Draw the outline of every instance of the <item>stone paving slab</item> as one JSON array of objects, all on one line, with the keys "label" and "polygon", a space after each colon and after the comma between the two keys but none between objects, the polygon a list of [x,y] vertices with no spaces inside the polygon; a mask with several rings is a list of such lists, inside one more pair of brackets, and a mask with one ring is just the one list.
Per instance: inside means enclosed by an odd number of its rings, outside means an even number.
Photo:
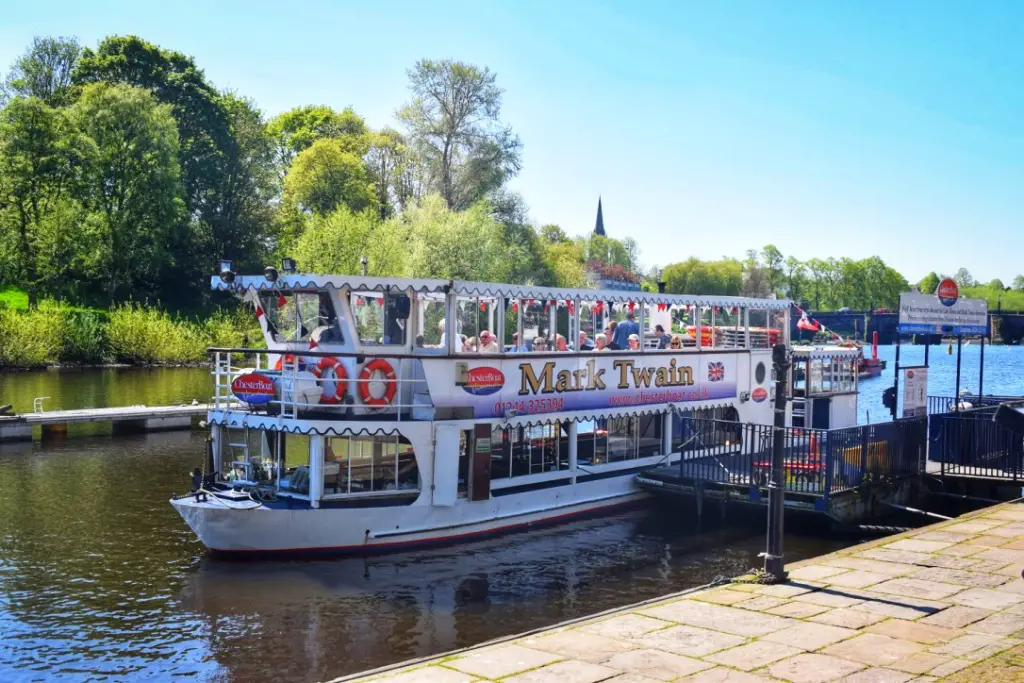
[{"label": "stone paving slab", "polygon": [[738,579],[728,585],[680,594],[405,666],[337,680],[377,683],[602,683],[654,683],[658,681],[686,681],[692,683],[762,683],[773,680],[794,683],[925,683],[944,680],[975,682],[1021,680],[1024,649],[1024,504],[1007,504],[793,565],[788,583],[767,586]]}]

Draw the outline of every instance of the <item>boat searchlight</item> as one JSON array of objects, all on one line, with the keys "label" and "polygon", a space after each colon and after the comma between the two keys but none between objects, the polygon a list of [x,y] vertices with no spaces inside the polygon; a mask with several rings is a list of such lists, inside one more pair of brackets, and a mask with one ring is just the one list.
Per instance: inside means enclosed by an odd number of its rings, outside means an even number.
[{"label": "boat searchlight", "polygon": [[234,271],[232,269],[232,260],[223,259],[219,261],[219,267],[218,267],[220,279],[226,284],[230,284],[234,281],[235,275]]},{"label": "boat searchlight", "polygon": [[272,283],[276,282],[279,276],[278,271],[275,267],[271,266],[266,266],[264,269],[264,275],[267,281]]}]

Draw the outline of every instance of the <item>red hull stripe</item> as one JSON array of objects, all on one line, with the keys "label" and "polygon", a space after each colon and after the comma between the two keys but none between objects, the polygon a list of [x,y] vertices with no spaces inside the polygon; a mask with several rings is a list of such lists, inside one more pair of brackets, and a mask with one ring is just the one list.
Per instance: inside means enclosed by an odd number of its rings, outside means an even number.
[{"label": "red hull stripe", "polygon": [[527,522],[522,522],[495,528],[444,536],[422,539],[365,545],[334,546],[307,548],[277,549],[236,549],[228,550],[212,549],[216,554],[233,556],[256,555],[317,554],[362,554],[400,551],[427,545],[441,545],[470,540],[483,536],[498,535],[535,526],[555,524],[588,515],[638,503],[642,500],[636,498],[617,502],[602,506],[553,516]]}]

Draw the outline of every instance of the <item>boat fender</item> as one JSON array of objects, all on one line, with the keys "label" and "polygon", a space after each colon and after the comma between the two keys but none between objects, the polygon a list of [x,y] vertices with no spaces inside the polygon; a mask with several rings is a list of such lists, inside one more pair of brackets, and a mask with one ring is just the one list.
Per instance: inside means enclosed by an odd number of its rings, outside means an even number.
[{"label": "boat fender", "polygon": [[[383,407],[391,404],[397,391],[397,378],[393,368],[386,360],[377,358],[364,365],[359,377],[360,381],[358,388],[361,400],[364,405],[375,407]],[[381,372],[384,376],[386,387],[383,397],[373,397],[370,392],[369,382],[375,372]]]},{"label": "boat fender", "polygon": [[321,394],[319,403],[333,405],[343,401],[347,393],[347,374],[344,367],[338,359],[332,356],[328,356],[321,359],[312,372],[312,373],[319,381],[328,369],[332,370],[336,379],[334,393],[329,395],[325,392],[327,387],[326,382],[321,384]]}]

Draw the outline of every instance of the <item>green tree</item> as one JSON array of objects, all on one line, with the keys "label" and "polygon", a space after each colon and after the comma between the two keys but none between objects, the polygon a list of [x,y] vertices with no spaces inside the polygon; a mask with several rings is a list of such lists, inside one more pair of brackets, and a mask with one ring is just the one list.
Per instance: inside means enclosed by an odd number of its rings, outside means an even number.
[{"label": "green tree", "polygon": [[136,36],[112,36],[103,40],[96,50],[84,49],[73,73],[73,83],[82,86],[94,83],[124,84],[145,89],[160,103],[169,105],[179,134],[178,158],[189,231],[173,231],[163,250],[173,259],[190,270],[174,273],[174,278],[160,284],[165,297],[194,304],[197,296],[206,296],[195,276],[200,269],[209,272],[218,256],[211,245],[221,245],[225,251],[235,253],[245,249],[245,244],[237,247],[232,242],[235,235],[247,235],[247,227],[235,225],[234,220],[248,221],[247,215],[234,211],[238,204],[234,197],[224,197],[233,188],[228,178],[233,169],[232,160],[240,157],[225,99],[206,79],[205,75],[192,58],[176,51],[163,49]]},{"label": "green tree", "polygon": [[802,292],[806,271],[806,266],[798,259],[793,256],[790,256],[785,259],[785,266],[788,294],[789,298],[795,301],[799,300]]},{"label": "green tree", "polygon": [[[586,273],[583,249],[579,243],[566,238],[552,240],[553,231],[549,231],[541,240],[543,261],[551,275],[551,281],[537,284],[574,288],[584,287],[586,283]],[[561,230],[556,226],[548,225],[544,228]]]},{"label": "green tree", "polygon": [[417,198],[417,183],[411,181],[408,168],[412,166],[411,153],[402,135],[393,129],[385,128],[378,132],[368,134],[369,147],[364,157],[365,164],[372,180],[377,201],[383,218],[390,217]]},{"label": "green tree", "polygon": [[995,277],[988,285],[988,287],[998,290],[1004,290],[1005,288],[1004,284],[1001,279]]},{"label": "green tree", "polygon": [[1016,291],[1024,291],[1024,275],[1019,275],[1014,278],[1012,285],[1012,288]]},{"label": "green tree", "polygon": [[296,156],[313,145],[316,141],[326,139],[338,139],[345,150],[358,156],[365,154],[369,146],[368,130],[364,120],[350,106],[339,113],[326,105],[308,105],[294,108],[273,118],[268,125],[268,132],[275,142],[277,161],[282,178],[286,175]]},{"label": "green tree", "polygon": [[934,294],[938,287],[940,280],[937,274],[933,271],[924,277],[918,284],[918,291],[925,294]]},{"label": "green tree", "polygon": [[160,104],[145,90],[129,86],[98,83],[85,87],[71,113],[80,129],[92,139],[96,148],[96,172],[91,175],[89,229],[95,237],[97,246],[91,264],[104,286],[106,296],[113,301],[156,293],[154,286],[164,271],[177,265],[167,252],[167,245],[181,240],[177,235],[186,229],[181,174],[177,163],[178,145],[176,125],[169,106]]},{"label": "green tree", "polygon": [[305,271],[322,273],[361,274],[361,259],[364,255],[368,259],[367,272],[371,276],[403,277],[408,275],[408,228],[398,219],[381,222],[374,211],[366,210],[360,213],[352,213],[347,207],[342,207],[325,216],[312,216],[298,241],[294,255]]},{"label": "green tree", "polygon": [[828,293],[828,282],[825,274],[829,271],[829,266],[826,260],[818,258],[812,258],[806,262],[811,278],[811,286],[814,298],[813,309],[817,310],[821,310],[822,302]]},{"label": "green tree", "polygon": [[959,287],[971,287],[975,285],[975,280],[966,268],[961,267],[956,272],[953,277]]},{"label": "green tree", "polygon": [[429,195],[420,202],[403,213],[401,219],[409,231],[411,252],[411,270],[414,277],[446,278],[498,282],[506,282],[510,263],[506,257],[507,246],[502,238],[502,226],[490,216],[491,208],[485,203],[478,203],[462,211],[451,211],[443,198],[437,195]]},{"label": "green tree", "polygon": [[30,306],[35,307],[40,290],[56,293],[51,285],[62,280],[70,263],[56,260],[64,250],[54,251],[55,216],[68,221],[64,228],[68,237],[76,235],[81,223],[80,206],[73,201],[85,181],[92,150],[88,140],[80,135],[63,111],[52,108],[38,98],[13,98],[0,113],[0,235],[6,256],[6,270],[27,289]]},{"label": "green tree", "polygon": [[541,227],[539,232],[541,237],[548,242],[552,244],[562,243],[571,241],[565,232],[559,225],[549,224]]},{"label": "green tree", "polygon": [[520,171],[520,140],[500,119],[502,90],[497,87],[495,73],[465,63],[449,60],[420,60],[408,73],[413,100],[398,111],[397,117],[406,126],[410,143],[426,168],[425,177],[429,190],[441,194],[450,209],[463,209],[490,195]]},{"label": "green tree", "polygon": [[782,284],[784,279],[784,273],[783,269],[785,258],[779,249],[773,245],[769,244],[764,247],[761,251],[762,262],[765,268],[766,273],[769,285],[773,291],[777,290]]},{"label": "green tree", "polygon": [[289,173],[285,179],[284,190],[285,203],[303,212],[326,215],[343,206],[357,213],[368,208],[377,209],[377,199],[372,181],[361,158],[347,149],[345,142],[335,138],[319,139],[296,157]]},{"label": "green tree", "polygon": [[[241,269],[260,268],[270,248],[270,237],[273,231],[274,209],[271,200],[279,194],[279,184],[275,169],[274,147],[261,113],[252,101],[229,93],[222,96],[222,104],[226,112],[234,144],[228,147],[223,158],[224,177],[218,190],[219,206],[212,218],[214,228],[207,236],[211,242],[207,251],[212,257],[232,259]],[[200,262],[201,272],[208,272],[212,263]]]},{"label": "green tree", "polygon": [[0,104],[13,97],[36,97],[52,107],[63,107],[71,102],[72,71],[82,50],[76,38],[58,37],[35,37],[31,45],[24,54],[15,61],[4,80],[0,85]]}]

